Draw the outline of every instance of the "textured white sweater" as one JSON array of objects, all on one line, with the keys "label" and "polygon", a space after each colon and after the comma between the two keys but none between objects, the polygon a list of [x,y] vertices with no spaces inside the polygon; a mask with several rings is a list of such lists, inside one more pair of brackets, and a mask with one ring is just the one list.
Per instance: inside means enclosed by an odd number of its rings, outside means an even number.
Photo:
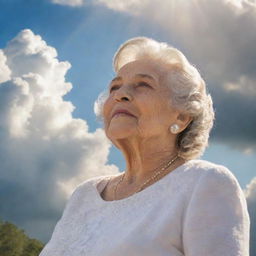
[{"label": "textured white sweater", "polygon": [[202,160],[190,160],[143,190],[124,199],[112,201],[105,201],[100,194],[108,180],[109,176],[101,176],[90,179],[79,185],[70,198],[61,217],[56,226],[50,240],[39,256],[183,256],[249,256],[249,241],[250,221],[244,194],[236,178],[226,167]]}]

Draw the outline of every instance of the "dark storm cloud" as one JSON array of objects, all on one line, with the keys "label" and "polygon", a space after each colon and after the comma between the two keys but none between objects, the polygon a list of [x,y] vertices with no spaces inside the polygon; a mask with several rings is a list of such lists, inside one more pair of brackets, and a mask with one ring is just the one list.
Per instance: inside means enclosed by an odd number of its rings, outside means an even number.
[{"label": "dark storm cloud", "polygon": [[213,97],[216,116],[216,120],[212,132],[212,139],[217,141],[220,143],[224,143],[229,145],[240,150],[245,151],[249,149],[256,150],[256,102],[255,104],[256,98],[254,95],[244,95],[240,93],[232,91],[228,92],[220,89],[218,90],[213,90],[212,97]]},{"label": "dark storm cloud", "polygon": [[193,1],[163,1],[156,9],[153,1],[138,3],[139,8],[144,4],[140,14],[134,19],[141,19],[149,25],[153,23],[158,25],[170,44],[175,43],[175,46],[182,50],[188,58],[199,70],[208,85],[210,94],[212,94],[216,111],[216,123],[212,135],[212,139],[244,150],[256,147],[255,122],[256,124],[256,53],[256,2],[244,0],[242,1],[230,0],[232,1],[218,0],[209,1],[203,0],[195,0]]},{"label": "dark storm cloud", "polygon": [[256,6],[248,4],[245,0],[240,7],[236,7],[223,1],[197,1],[198,4],[188,16],[189,22],[184,24],[180,21],[181,26],[171,25],[171,30],[179,37],[179,42],[184,48],[192,62],[195,63],[203,75],[209,87],[209,90],[212,94],[216,111],[216,120],[215,127],[212,134],[212,139],[240,149],[245,150],[249,148],[256,149],[256,136],[255,132],[256,118],[256,53],[255,49],[256,41],[256,23]]},{"label": "dark storm cloud", "polygon": [[[142,24],[138,27],[153,27],[158,30],[158,34],[162,34],[165,41],[179,48],[199,70],[205,79],[213,96],[215,107],[217,111],[216,117],[217,117],[215,128],[212,134],[212,139],[246,151],[249,147],[255,149],[256,139],[254,128],[256,120],[255,114],[256,100],[256,52],[255,48],[256,42],[256,1],[244,0],[193,0],[187,1],[163,0],[156,6],[156,1],[146,1],[138,0],[133,1],[119,0],[118,3],[114,0],[96,0],[90,3],[106,6],[109,9],[125,13],[131,15],[132,24]],[[73,0],[59,1],[64,5],[73,4]]]}]

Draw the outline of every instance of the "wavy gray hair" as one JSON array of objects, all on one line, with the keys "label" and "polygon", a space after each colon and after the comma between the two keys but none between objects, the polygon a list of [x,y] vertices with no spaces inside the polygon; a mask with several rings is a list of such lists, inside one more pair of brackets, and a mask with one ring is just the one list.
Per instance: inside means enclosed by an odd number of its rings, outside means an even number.
[{"label": "wavy gray hair", "polygon": [[[206,86],[204,81],[195,67],[191,65],[181,51],[165,43],[159,42],[149,38],[143,37],[135,37],[122,44],[115,54],[113,60],[114,71],[117,72],[126,64],[133,61],[143,59],[149,59],[157,61],[163,64],[168,65],[169,69],[167,76],[167,83],[172,93],[172,97],[170,100],[170,104],[174,107],[191,116],[192,120],[186,128],[185,130],[178,134],[176,143],[179,150],[179,155],[184,159],[188,160],[200,157],[203,153],[208,144],[209,135],[213,125],[214,117],[214,113],[212,99],[209,93],[206,92]],[[108,96],[108,92],[104,90],[99,96],[95,103],[94,108],[96,116],[102,118],[102,109],[105,101]]]}]

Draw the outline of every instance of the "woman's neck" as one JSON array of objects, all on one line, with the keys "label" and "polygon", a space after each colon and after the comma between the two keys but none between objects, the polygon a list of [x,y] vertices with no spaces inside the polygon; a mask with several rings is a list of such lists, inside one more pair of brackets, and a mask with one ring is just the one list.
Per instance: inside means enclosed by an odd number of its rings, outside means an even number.
[{"label": "woman's neck", "polygon": [[[125,179],[122,181],[128,185],[136,184],[140,184],[152,176],[160,168],[177,155],[177,150],[174,145],[176,144],[168,138],[160,138],[142,139],[131,138],[127,139],[123,139],[118,141],[118,147],[122,152],[125,158],[126,164]],[[182,164],[184,163],[183,159],[177,159],[173,165],[174,167],[178,163]],[[171,166],[168,170],[172,169]]]}]

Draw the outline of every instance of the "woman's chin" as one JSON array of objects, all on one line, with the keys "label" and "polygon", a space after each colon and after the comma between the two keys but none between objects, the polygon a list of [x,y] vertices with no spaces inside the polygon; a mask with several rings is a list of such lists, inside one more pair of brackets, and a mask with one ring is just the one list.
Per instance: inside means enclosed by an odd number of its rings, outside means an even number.
[{"label": "woman's chin", "polygon": [[110,129],[107,134],[108,137],[112,140],[120,139],[124,139],[132,136],[134,133],[133,129],[129,129],[128,127],[117,128],[117,127],[114,129]]}]

